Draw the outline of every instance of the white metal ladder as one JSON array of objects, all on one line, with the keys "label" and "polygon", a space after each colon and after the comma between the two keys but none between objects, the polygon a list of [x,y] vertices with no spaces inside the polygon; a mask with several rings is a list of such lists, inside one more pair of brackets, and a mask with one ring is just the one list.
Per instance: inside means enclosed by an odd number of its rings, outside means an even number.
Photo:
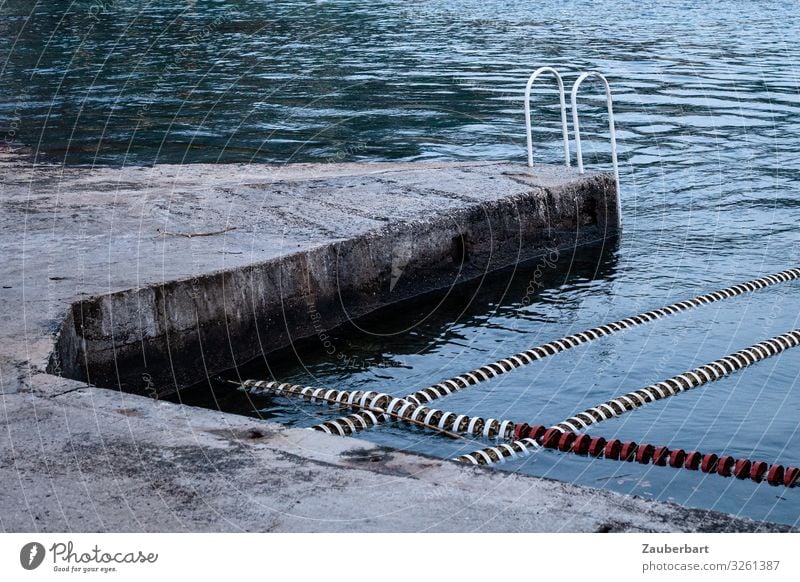
[{"label": "white metal ladder", "polygon": [[533,84],[539,75],[546,72],[552,73],[555,77],[558,83],[562,123],[562,131],[566,166],[570,168],[570,162],[569,139],[566,110],[565,95],[563,81],[558,71],[553,68],[544,66],[537,69],[530,77],[526,87],[524,105],[526,126],[528,161],[528,166],[533,167],[532,125],[531,127],[530,96]]},{"label": "white metal ladder", "polygon": [[[622,225],[619,175],[616,140],[616,134],[610,85],[604,75],[596,71],[582,72],[573,85],[571,92],[571,106],[573,123],[575,135],[576,155],[579,174],[585,174],[582,156],[579,116],[577,106],[577,93],[583,81],[589,77],[596,77],[603,82],[605,89],[609,122],[612,163],[617,195],[617,210],[618,226]],[[530,105],[530,95],[533,83],[544,72],[552,73],[558,82],[565,157],[565,166],[570,167],[570,157],[564,86],[561,76],[555,68],[545,66],[537,69],[531,74],[526,87],[524,103],[526,127],[528,166],[533,168],[533,155],[532,132]]]}]

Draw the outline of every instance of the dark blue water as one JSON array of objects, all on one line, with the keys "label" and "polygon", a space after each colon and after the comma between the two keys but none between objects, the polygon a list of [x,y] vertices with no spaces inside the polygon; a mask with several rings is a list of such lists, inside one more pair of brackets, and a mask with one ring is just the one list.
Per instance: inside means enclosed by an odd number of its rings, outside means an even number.
[{"label": "dark blue water", "polygon": [[[172,3],[112,0],[101,2],[0,3],[0,127],[7,143],[29,147],[39,158],[74,164],[132,164],[246,161],[261,162],[458,159],[525,159],[521,98],[528,73],[543,63],[561,68],[569,84],[581,69],[595,68],[607,73],[615,92],[625,232],[612,248],[559,257],[531,296],[526,293],[537,264],[492,277],[479,287],[462,288],[441,306],[435,298],[379,315],[333,334],[334,355],[309,341],[277,360],[250,368],[247,374],[344,389],[375,389],[401,395],[520,350],[598,324],[799,264],[800,92],[798,82],[800,5],[789,2],[722,1],[712,7],[686,2],[475,2],[257,1]],[[549,424],[616,395],[680,372],[798,326],[799,286],[787,284],[666,319],[553,357],[438,402],[437,407],[464,413]],[[798,377],[800,350],[793,350],[723,380],[596,426],[592,433],[800,465]],[[502,468],[796,525],[800,524],[800,492],[666,468],[588,459],[546,451]],[[449,457],[486,444],[451,440],[405,427],[388,426],[362,435],[393,446]],[[216,392],[223,406],[308,427],[333,412],[281,399],[250,403]],[[587,81],[583,123],[588,167],[608,168],[603,99],[590,97],[599,87]],[[555,96],[543,83],[534,98],[548,105],[536,110],[538,160],[556,163],[561,160]]]}]

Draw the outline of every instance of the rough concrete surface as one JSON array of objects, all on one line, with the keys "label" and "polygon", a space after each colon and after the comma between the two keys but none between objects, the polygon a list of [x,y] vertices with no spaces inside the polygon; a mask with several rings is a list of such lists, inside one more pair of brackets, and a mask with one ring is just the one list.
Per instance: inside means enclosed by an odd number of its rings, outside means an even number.
[{"label": "rough concrete surface", "polygon": [[[333,312],[325,326],[423,291],[449,285],[557,245],[578,245],[613,232],[605,218],[616,216],[608,175],[577,176],[570,170],[496,163],[290,166],[167,166],[114,169],[39,167],[9,155],[0,161],[0,529],[7,531],[719,531],[782,530],[786,528],[536,478],[478,468],[382,448],[360,440],[339,438],[130,394],[144,390],[128,384],[127,365],[139,373],[161,367],[175,374],[152,389],[159,392],[191,380],[194,373],[211,373],[239,357],[247,334],[294,325],[308,311],[309,293],[319,310]],[[236,328],[224,338],[228,357],[216,360],[194,349],[220,346],[219,329]],[[269,310],[288,296],[297,291],[294,307],[277,314]],[[80,380],[88,360],[91,380],[99,378],[112,389],[94,387]],[[266,351],[296,337],[288,332],[255,351]],[[137,362],[165,351],[169,357]],[[338,260],[352,261],[339,271]]]}]

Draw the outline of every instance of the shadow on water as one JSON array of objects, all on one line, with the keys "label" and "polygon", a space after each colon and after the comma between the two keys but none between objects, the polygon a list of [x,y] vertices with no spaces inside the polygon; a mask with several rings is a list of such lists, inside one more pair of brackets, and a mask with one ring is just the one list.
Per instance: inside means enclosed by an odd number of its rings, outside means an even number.
[{"label": "shadow on water", "polygon": [[[561,309],[579,309],[582,293],[608,294],[614,277],[618,250],[615,240],[602,244],[582,246],[571,252],[554,252],[550,254],[454,287],[400,302],[339,326],[330,332],[299,340],[286,349],[271,353],[224,375],[223,378],[234,380],[251,378],[330,386],[332,375],[345,379],[353,374],[368,371],[378,374],[387,369],[408,367],[403,361],[409,355],[424,356],[458,340],[458,328],[492,326],[491,319],[520,319],[531,325],[546,325],[547,317],[531,306],[541,301],[557,301]],[[265,418],[274,400],[269,397],[253,397],[213,380],[183,390],[172,399],[186,404],[212,408]],[[501,324],[493,327],[501,334],[506,331]],[[408,386],[407,393],[424,386]],[[430,378],[429,384],[445,378]]]}]

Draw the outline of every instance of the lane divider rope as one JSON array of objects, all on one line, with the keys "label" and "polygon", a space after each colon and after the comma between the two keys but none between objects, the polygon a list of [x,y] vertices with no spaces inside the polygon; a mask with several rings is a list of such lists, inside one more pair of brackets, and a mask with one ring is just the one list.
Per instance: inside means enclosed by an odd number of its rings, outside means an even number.
[{"label": "lane divider rope", "polygon": [[381,418],[390,418],[419,425],[423,427],[456,435],[463,434],[488,438],[507,439],[512,436],[515,425],[512,421],[469,416],[427,407],[385,393],[356,391],[343,391],[267,381],[246,380],[242,383],[234,382],[242,389],[253,395],[271,394],[300,397],[310,402],[335,404],[360,410],[362,414],[353,414],[336,420],[344,420],[344,426],[341,422],[326,421],[309,429],[347,437],[358,430],[379,424]]},{"label": "lane divider rope", "polygon": [[796,487],[800,482],[800,468],[751,460],[744,458],[737,459],[732,456],[688,451],[632,441],[627,442],[572,432],[562,432],[554,427],[548,428],[543,425],[530,426],[525,423],[516,426],[513,441],[457,457],[458,462],[476,465],[487,465],[528,453],[532,449],[548,448],[583,456],[672,467],[677,469],[700,470],[705,473],[750,480],[759,483],[766,479],[767,483],[774,486]]},{"label": "lane divider rope", "polygon": [[562,431],[578,431],[600,422],[634,410],[648,403],[664,399],[717,380],[782,352],[800,345],[800,330],[793,330],[781,335],[776,336],[684,373],[607,401],[577,414],[553,426]]},{"label": "lane divider rope", "polygon": [[[800,330],[793,330],[786,333],[764,341],[674,377],[626,394],[591,408],[554,425],[547,429],[553,433],[573,434],[592,425],[636,409],[648,403],[663,399],[717,380],[741,369],[800,345]],[[474,460],[478,458],[485,459],[490,449],[483,449],[462,457]],[[514,440],[518,437],[519,426],[514,425]],[[492,455],[501,454],[493,450],[489,456],[494,462],[503,458],[494,459]]]},{"label": "lane divider rope", "polygon": [[[527,350],[425,388],[408,395],[403,399],[419,405],[427,404],[438,398],[444,397],[528,364],[624,330],[641,325],[703,305],[723,300],[785,282],[800,279],[800,268],[792,268],[787,270],[761,277],[717,291],[699,296],[664,307],[643,313],[564,337]],[[345,422],[344,417],[326,422],[338,425],[336,433],[345,432],[353,421],[351,414]],[[361,420],[356,422],[357,431],[374,426],[364,411],[355,414]],[[321,426],[313,428],[323,430]]]},{"label": "lane divider rope", "polygon": [[[771,485],[796,486],[800,480],[800,468],[743,459],[736,459],[732,456],[675,449],[643,443],[629,442],[567,431],[563,432],[559,428],[474,417],[417,406],[385,394],[356,391],[350,392],[328,390],[323,394],[317,389],[292,384],[260,381],[240,388],[254,394],[268,393],[301,397],[312,402],[338,404],[352,402],[353,406],[362,407],[372,420],[384,414],[454,437],[461,433],[490,438],[503,438],[511,441],[458,457],[456,461],[478,465],[487,465],[524,455],[542,448],[555,449],[584,456],[681,468],[760,482],[765,479]],[[392,409],[381,408],[387,401]]]}]

